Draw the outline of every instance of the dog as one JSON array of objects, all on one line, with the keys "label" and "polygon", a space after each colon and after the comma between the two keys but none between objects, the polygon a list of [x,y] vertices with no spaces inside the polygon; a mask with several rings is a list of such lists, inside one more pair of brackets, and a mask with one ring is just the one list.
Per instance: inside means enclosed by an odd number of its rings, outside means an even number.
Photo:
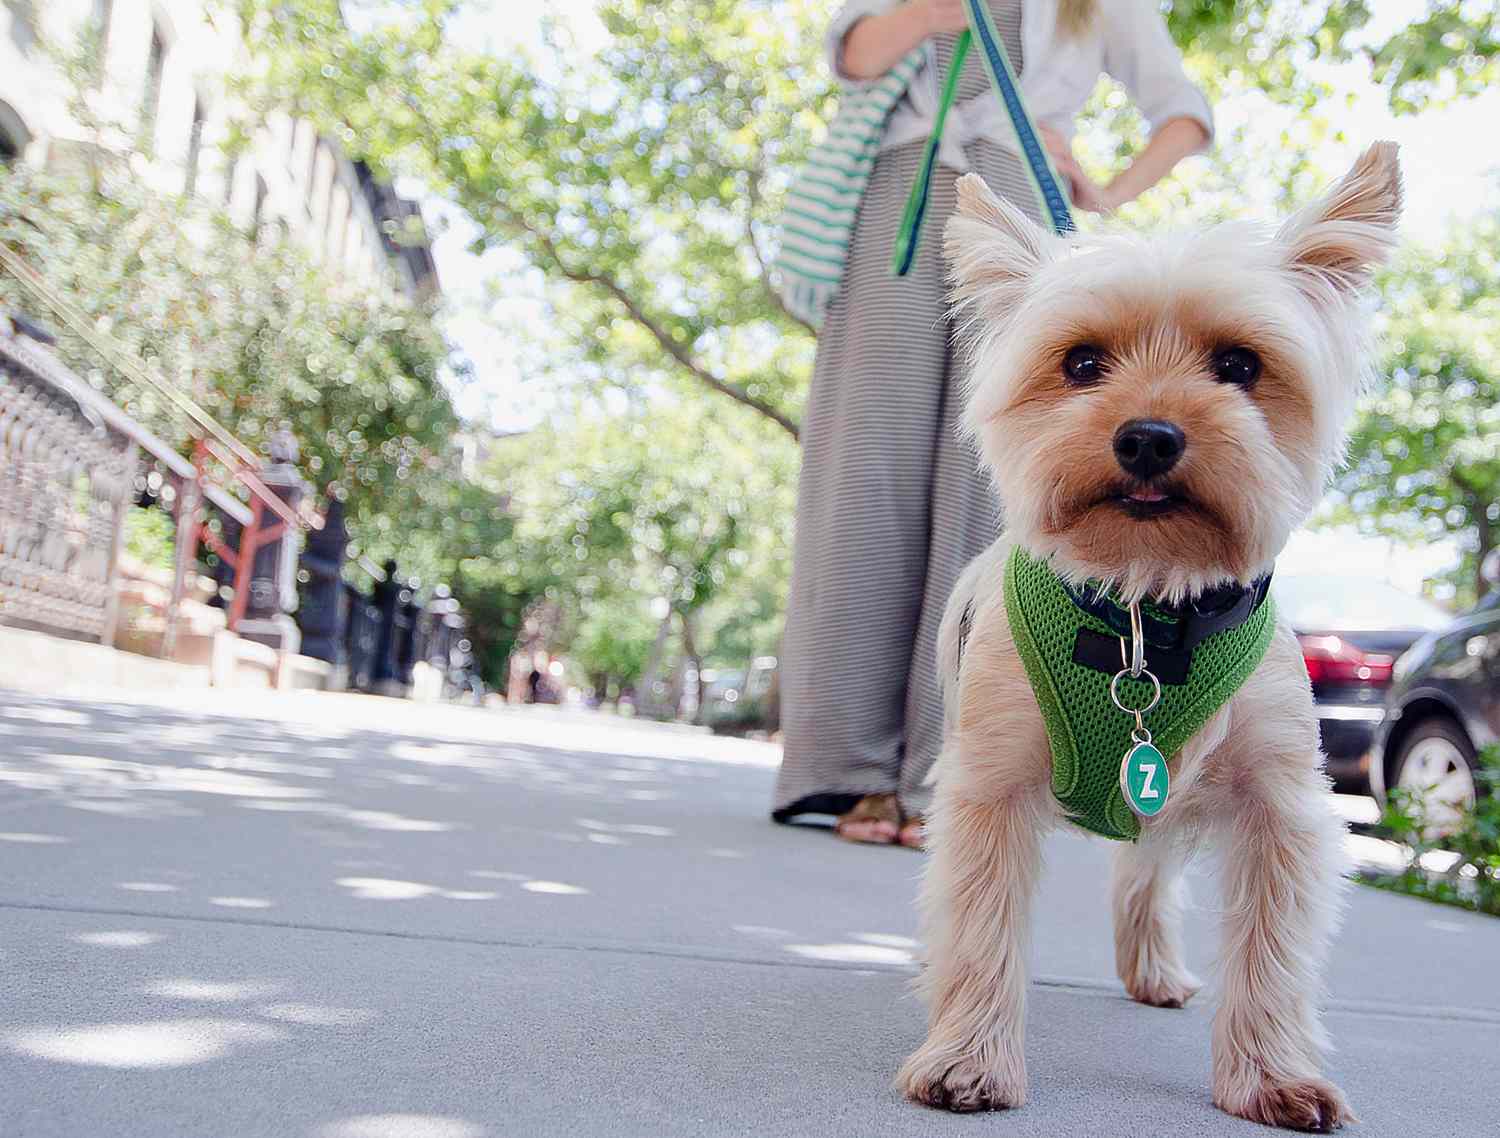
[{"label": "dog", "polygon": [[[902,1066],[896,1084],[912,1101],[954,1111],[1018,1108],[1028,1097],[1023,1041],[1030,914],[1045,831],[1068,817],[1054,796],[1050,735],[1005,602],[1004,572],[1019,548],[1079,598],[1183,608],[1214,592],[1243,596],[1269,571],[1292,531],[1309,515],[1344,450],[1348,418],[1372,371],[1363,289],[1394,246],[1403,188],[1394,143],[1373,144],[1328,194],[1274,231],[1236,222],[1178,235],[1049,234],[967,174],[945,234],[957,331],[969,347],[966,421],[1005,508],[1005,534],[963,572],[938,636],[947,718],[929,825],[922,905],[928,956],[920,983],[929,1007],[928,1037]],[[1212,1098],[1223,1111],[1272,1126],[1327,1132],[1355,1119],[1342,1091],[1322,1076],[1321,973],[1342,907],[1344,825],[1333,812],[1308,678],[1291,628],[1268,615],[1258,664],[1167,760],[1171,794],[1158,815],[1140,817],[1138,840],[1118,845],[1111,883],[1117,972],[1131,998],[1154,1007],[1182,1007],[1201,985],[1185,965],[1179,927],[1183,861],[1205,840],[1223,847],[1222,992],[1212,1031]],[[1112,665],[1125,670],[1137,632],[1133,626]],[[1144,636],[1147,670],[1155,650]]]}]

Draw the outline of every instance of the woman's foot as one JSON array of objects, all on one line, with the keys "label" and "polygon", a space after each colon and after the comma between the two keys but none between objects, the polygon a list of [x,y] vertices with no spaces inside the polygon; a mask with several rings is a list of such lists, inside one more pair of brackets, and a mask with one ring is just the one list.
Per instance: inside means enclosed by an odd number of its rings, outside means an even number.
[{"label": "woman's foot", "polygon": [[898,841],[901,828],[901,815],[894,793],[866,795],[836,821],[834,829],[838,836],[848,841],[872,844],[892,844]]},{"label": "woman's foot", "polygon": [[921,815],[911,815],[904,820],[898,832],[896,840],[902,845],[917,850],[925,850],[925,821]]}]

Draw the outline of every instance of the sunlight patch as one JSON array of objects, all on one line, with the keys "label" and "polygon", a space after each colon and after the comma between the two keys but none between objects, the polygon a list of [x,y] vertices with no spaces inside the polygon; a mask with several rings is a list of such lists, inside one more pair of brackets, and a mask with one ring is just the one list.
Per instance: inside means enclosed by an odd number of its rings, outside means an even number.
[{"label": "sunlight patch", "polygon": [[399,832],[442,832],[454,829],[452,824],[443,822],[408,818],[389,812],[366,810],[348,810],[344,815],[351,822],[369,829]]},{"label": "sunlight patch", "polygon": [[587,889],[566,883],[542,880],[530,880],[523,883],[521,888],[529,892],[546,894],[563,895],[581,895],[589,893]]},{"label": "sunlight patch", "polygon": [[127,891],[143,893],[169,893],[179,891],[179,887],[171,884],[156,882],[123,882],[117,884],[116,888]]},{"label": "sunlight patch", "polygon": [[159,942],[163,939],[162,935],[143,931],[122,930],[77,934],[70,938],[76,942],[93,946],[126,948],[147,946]]},{"label": "sunlight patch", "polygon": [[256,1009],[257,1013],[265,1018],[311,1026],[356,1026],[368,1023],[375,1018],[375,1013],[366,1009],[343,1008],[290,1003],[263,1006]]},{"label": "sunlight patch", "polygon": [[909,964],[915,962],[912,953],[898,948],[877,945],[850,943],[835,943],[816,945],[786,945],[787,950],[807,958],[853,964]]},{"label": "sunlight patch", "polygon": [[210,903],[217,906],[231,908],[257,910],[273,907],[273,902],[263,898],[228,896],[210,898]]},{"label": "sunlight patch", "polygon": [[62,708],[42,706],[32,707],[20,707],[12,706],[0,712],[6,718],[58,725],[83,727],[89,723],[88,717],[82,713]]},{"label": "sunlight patch", "polygon": [[667,827],[656,825],[621,823],[609,823],[589,818],[578,818],[577,823],[580,827],[597,832],[660,837],[675,837],[675,830]]},{"label": "sunlight patch", "polygon": [[315,1131],[316,1138],[484,1138],[486,1131],[478,1125],[454,1118],[432,1115],[402,1114],[383,1114],[362,1116],[327,1124]]},{"label": "sunlight patch", "polygon": [[36,833],[14,832],[0,832],[0,841],[21,844],[34,844],[38,845],[61,844],[69,843],[72,839],[56,835]]},{"label": "sunlight patch", "polygon": [[777,938],[792,935],[790,930],[768,926],[744,924],[732,925],[733,930],[747,935]]},{"label": "sunlight patch", "polygon": [[450,891],[437,886],[416,882],[381,878],[348,877],[337,879],[336,883],[352,891],[355,898],[365,900],[408,900],[432,897],[463,901],[488,900],[497,896],[492,892],[470,891]]},{"label": "sunlight patch", "polygon": [[24,1055],[65,1063],[121,1069],[149,1069],[182,1067],[222,1058],[238,1046],[270,1043],[283,1036],[276,1028],[238,1021],[207,1019],[184,1019],[137,1024],[110,1024],[73,1028],[35,1028],[12,1033],[4,1038],[5,1046]]},{"label": "sunlight patch", "polygon": [[269,995],[278,986],[264,983],[237,983],[204,981],[183,978],[159,981],[146,986],[141,990],[148,994],[174,999],[210,1002],[235,1002]]},{"label": "sunlight patch", "polygon": [[855,933],[854,939],[870,945],[893,948],[914,950],[920,948],[920,943],[911,937],[900,935],[880,933]]}]

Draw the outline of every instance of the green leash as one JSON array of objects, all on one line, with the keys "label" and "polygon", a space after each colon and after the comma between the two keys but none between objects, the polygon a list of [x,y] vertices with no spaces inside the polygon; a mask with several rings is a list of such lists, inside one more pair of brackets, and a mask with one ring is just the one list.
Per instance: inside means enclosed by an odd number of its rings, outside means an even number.
[{"label": "green leash", "polygon": [[907,274],[914,260],[929,199],[932,177],[935,171],[945,120],[953,104],[962,68],[972,44],[971,30],[965,29],[955,43],[950,67],[944,85],[932,132],[927,142],[924,158],[906,205],[898,235],[892,265],[893,274],[899,276]]},{"label": "green leash", "polygon": [[1018,83],[986,0],[964,0],[970,24],[957,39],[921,167],[906,205],[892,260],[893,275],[906,276],[914,262],[926,213],[945,121],[955,99],[960,73],[972,44],[977,42],[991,83],[1011,119],[1029,178],[1040,203],[1055,231],[1063,235],[1076,229],[1067,199],[1037,129],[1021,97]]}]

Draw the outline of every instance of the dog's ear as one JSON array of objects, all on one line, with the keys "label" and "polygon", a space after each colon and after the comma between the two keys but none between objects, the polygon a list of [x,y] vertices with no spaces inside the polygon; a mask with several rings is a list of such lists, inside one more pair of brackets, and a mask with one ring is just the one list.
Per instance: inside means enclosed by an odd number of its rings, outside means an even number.
[{"label": "dog's ear", "polygon": [[1319,292],[1349,296],[1367,284],[1375,268],[1383,264],[1396,244],[1396,227],[1402,207],[1403,193],[1396,143],[1385,141],[1374,143],[1360,156],[1347,174],[1321,199],[1288,219],[1278,235],[1285,248],[1289,265],[1309,282],[1316,282]]},{"label": "dog's ear", "polygon": [[957,205],[945,228],[945,254],[950,267],[951,298],[956,308],[973,307],[977,316],[987,320],[1002,318],[1014,310],[1030,277],[1042,266],[1057,238],[1028,219],[1018,208],[993,194],[979,174],[967,173],[956,182]]}]

